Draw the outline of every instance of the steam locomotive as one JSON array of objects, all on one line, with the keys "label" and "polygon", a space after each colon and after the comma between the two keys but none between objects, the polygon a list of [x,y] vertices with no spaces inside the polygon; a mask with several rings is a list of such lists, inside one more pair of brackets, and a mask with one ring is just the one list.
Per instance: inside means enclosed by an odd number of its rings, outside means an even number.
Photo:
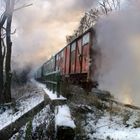
[{"label": "steam locomotive", "polygon": [[68,44],[56,54],[52,57],[39,68],[35,75],[36,79],[45,83],[51,88],[54,89],[54,87],[59,88],[59,87],[63,82],[67,82],[71,84],[76,84],[81,86],[85,89],[89,91],[94,87],[97,87],[98,85],[95,74],[96,72],[95,58],[96,54],[96,41],[95,32],[94,28],[90,28],[81,35],[76,38]]}]

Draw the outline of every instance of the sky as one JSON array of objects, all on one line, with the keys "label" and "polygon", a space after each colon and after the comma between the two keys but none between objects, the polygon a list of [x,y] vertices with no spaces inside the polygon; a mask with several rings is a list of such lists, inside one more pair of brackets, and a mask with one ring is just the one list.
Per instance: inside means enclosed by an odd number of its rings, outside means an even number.
[{"label": "sky", "polygon": [[[19,67],[23,67],[27,64],[31,64],[35,66],[39,66],[39,64],[41,65],[45,61],[66,45],[66,36],[72,34],[78,25],[81,17],[83,16],[84,12],[90,9],[94,6],[96,2],[93,0],[60,0],[62,1],[54,0],[34,0],[26,1],[28,0],[22,1],[20,0],[14,7],[18,7],[24,4],[28,4],[33,3],[33,5],[15,12],[13,18],[13,31],[16,27],[16,34],[13,35],[13,60],[17,62],[19,66]],[[18,57],[18,60],[14,59]]]}]

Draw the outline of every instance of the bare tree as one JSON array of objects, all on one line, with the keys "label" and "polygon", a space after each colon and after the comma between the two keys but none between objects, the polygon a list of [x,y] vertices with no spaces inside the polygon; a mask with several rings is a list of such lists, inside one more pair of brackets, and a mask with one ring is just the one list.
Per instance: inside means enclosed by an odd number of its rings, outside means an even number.
[{"label": "bare tree", "polygon": [[108,14],[113,11],[117,10],[121,10],[120,9],[121,0],[103,0],[99,1],[100,8],[102,12],[103,13],[107,15]]},{"label": "bare tree", "polygon": [[71,36],[66,36],[67,43],[71,42],[73,40],[78,36],[80,35],[94,25],[97,21],[100,16],[100,12],[96,7],[94,10],[92,9],[88,12],[85,13],[85,14],[81,19],[78,27],[77,30],[74,30],[74,34]]},{"label": "bare tree", "polygon": [[1,0],[1,4],[2,2],[5,8],[5,11],[3,13],[0,18],[0,103],[11,102],[11,80],[12,76],[11,69],[11,55],[12,51],[11,30],[12,19],[14,11],[21,10],[19,9],[25,8],[32,5],[33,4],[25,4],[20,7],[19,7],[15,9],[14,6],[17,1],[15,0]]},{"label": "bare tree", "polygon": [[70,42],[78,36],[80,35],[91,27],[93,27],[96,22],[98,21],[99,17],[103,15],[107,15],[111,12],[113,11],[117,11],[120,10],[121,0],[100,0],[98,3],[97,8],[91,9],[90,11],[86,12],[84,16],[81,19],[78,27],[77,30],[75,30],[73,35],[72,36],[68,36],[66,37],[67,41],[68,44]]},{"label": "bare tree", "polygon": [[4,87],[5,87],[5,92],[4,90],[5,94],[5,101],[7,102],[11,101],[11,80],[12,76],[11,69],[11,52],[12,48],[11,33],[11,28],[12,18],[14,10],[14,8],[15,0],[8,0],[10,1],[9,4],[8,14],[6,28],[6,47],[7,45],[6,49],[7,47],[6,53],[5,68],[5,73],[6,79]]},{"label": "bare tree", "polygon": [[[6,102],[10,102],[11,100],[11,51],[12,47],[11,36],[11,28],[12,18],[14,10],[15,0],[5,0],[5,9],[4,13],[1,15],[0,24],[0,56],[0,103]],[[5,75],[5,79],[4,77]]]}]

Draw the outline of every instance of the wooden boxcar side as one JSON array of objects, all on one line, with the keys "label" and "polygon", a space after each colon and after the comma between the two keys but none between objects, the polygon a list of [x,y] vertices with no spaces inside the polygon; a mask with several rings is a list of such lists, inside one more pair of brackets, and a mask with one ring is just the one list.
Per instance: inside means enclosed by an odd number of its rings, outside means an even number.
[{"label": "wooden boxcar side", "polygon": [[81,73],[82,67],[82,38],[80,38],[77,40],[76,53],[76,73]]},{"label": "wooden boxcar side", "polygon": [[[92,85],[97,85],[93,83],[96,82],[91,80],[95,78],[91,77],[94,76],[93,71],[94,73],[96,68],[97,67],[91,67],[91,63],[94,63],[93,51],[95,40],[95,32],[93,28],[91,28],[83,34],[70,43],[66,48],[67,52],[66,50],[66,61],[65,65],[66,71],[64,74],[65,78],[67,76],[71,82],[82,83],[85,85],[89,86],[89,90],[90,89]],[[94,65],[95,66],[95,64],[92,64],[92,66]]]},{"label": "wooden boxcar side", "polygon": [[[95,64],[92,64],[92,67],[90,63],[94,63],[94,59],[93,54],[94,56],[93,49],[95,37],[95,32],[93,28],[92,28],[90,29],[75,39],[65,47],[61,50],[53,57],[43,65],[43,73],[46,79],[48,79],[52,81],[57,79],[59,78],[54,78],[59,75],[60,75],[63,80],[71,81],[72,83],[76,83],[75,82],[82,85],[85,85],[85,87],[90,89],[93,84],[93,82],[92,80],[94,76],[95,68],[96,70]],[[50,83],[55,83],[53,82],[47,81]]]},{"label": "wooden boxcar side", "polygon": [[75,74],[76,62],[76,41],[75,41],[71,44],[70,55],[70,74]]},{"label": "wooden boxcar side", "polygon": [[82,73],[88,73],[89,69],[89,63],[90,53],[89,55],[90,49],[90,32],[86,33],[82,38],[82,53],[83,51],[82,56]]}]

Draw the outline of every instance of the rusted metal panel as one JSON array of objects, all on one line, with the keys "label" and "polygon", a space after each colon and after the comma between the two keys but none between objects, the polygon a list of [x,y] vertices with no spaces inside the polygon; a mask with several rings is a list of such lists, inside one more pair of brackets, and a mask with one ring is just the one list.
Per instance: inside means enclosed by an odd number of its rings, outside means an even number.
[{"label": "rusted metal panel", "polygon": [[80,38],[77,42],[76,53],[76,73],[81,73],[82,67],[82,41]]},{"label": "rusted metal panel", "polygon": [[89,55],[90,51],[90,33],[85,34],[82,38],[82,47],[83,51],[82,58],[82,73],[88,73],[89,69],[89,63],[90,53]]},{"label": "rusted metal panel", "polygon": [[71,66],[70,73],[73,74],[75,73],[76,63],[76,42],[73,42],[71,45],[71,57],[70,55],[71,59],[71,64],[70,62]]},{"label": "rusted metal panel", "polygon": [[82,63],[82,73],[87,73],[89,69],[89,62],[88,64],[89,58],[89,45],[85,45],[83,48],[83,52]]}]

